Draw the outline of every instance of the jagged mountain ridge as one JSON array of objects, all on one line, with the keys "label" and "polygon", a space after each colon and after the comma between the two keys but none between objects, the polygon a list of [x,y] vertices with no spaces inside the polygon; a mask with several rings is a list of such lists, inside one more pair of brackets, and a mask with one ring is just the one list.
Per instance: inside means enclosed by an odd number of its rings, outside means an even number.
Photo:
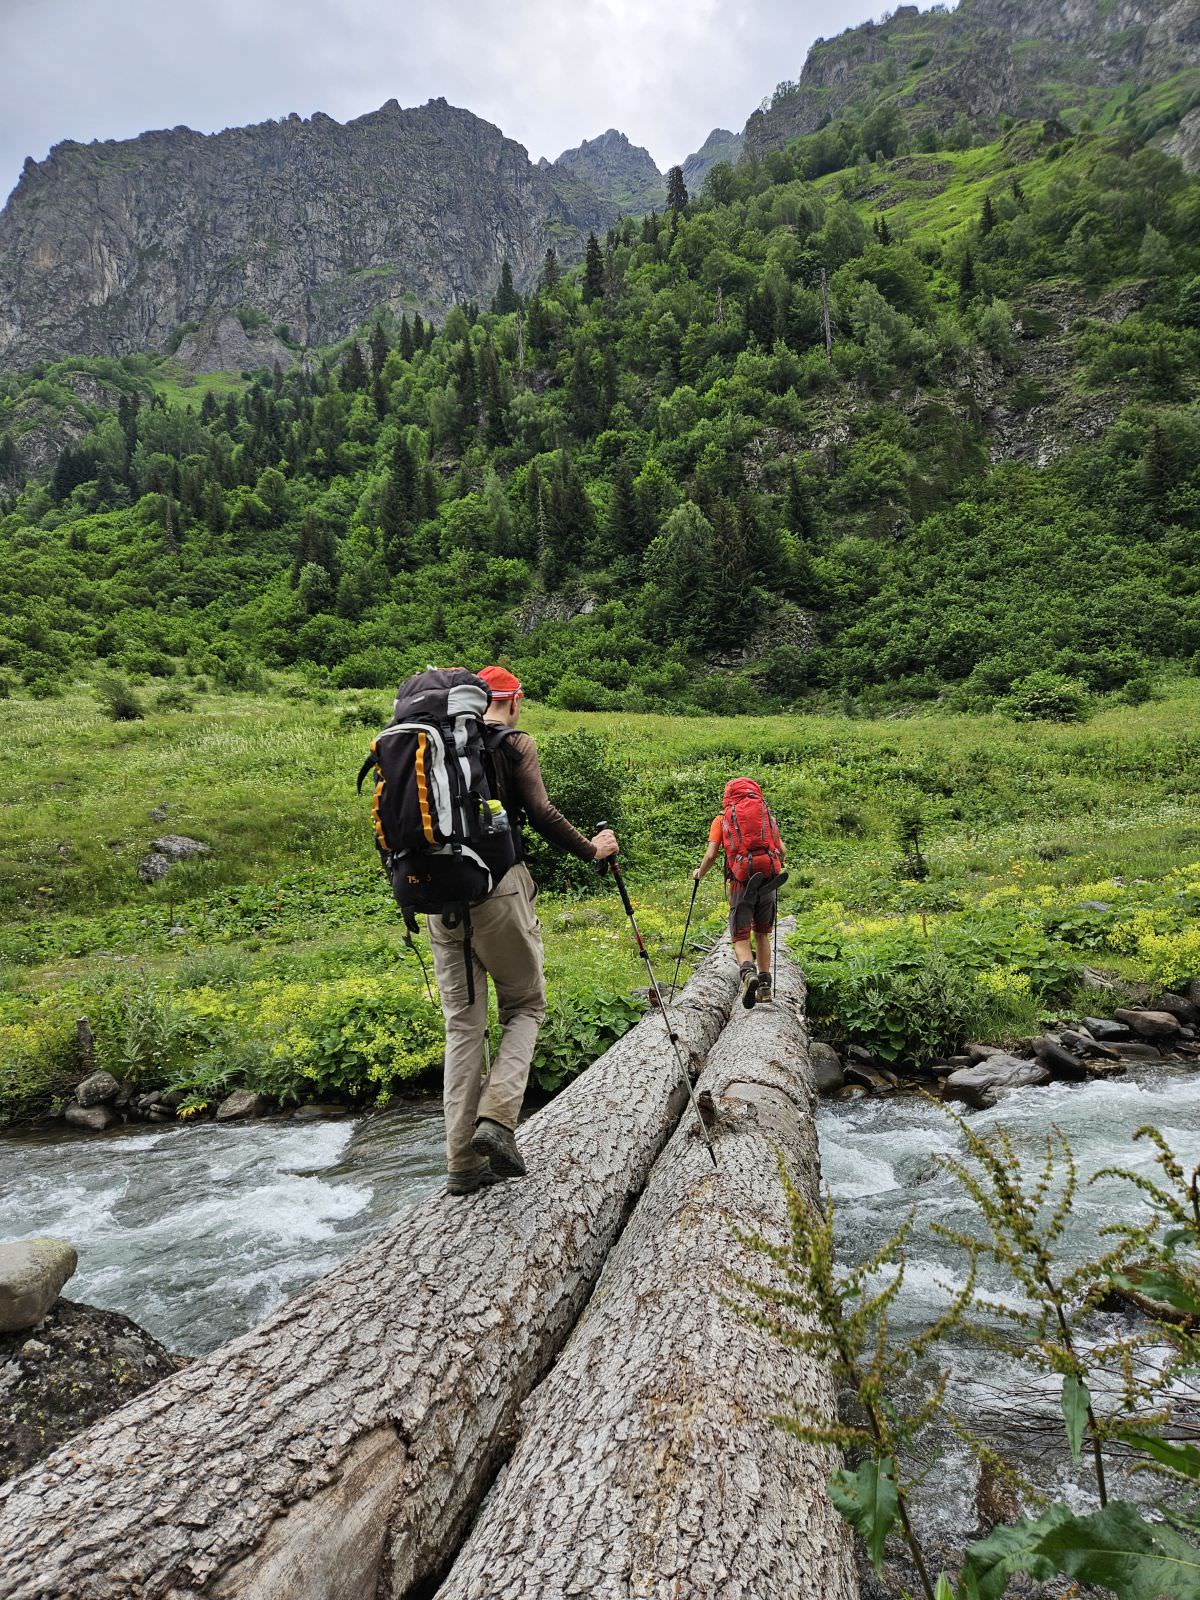
[{"label": "jagged mountain ridge", "polygon": [[611,127],[604,133],[560,154],[554,163],[540,162],[548,172],[558,171],[588,184],[599,194],[622,210],[637,215],[662,206],[666,196],[666,181],[648,151],[632,144],[625,134]]},{"label": "jagged mountain ridge", "polygon": [[746,151],[758,157],[845,114],[865,116],[891,103],[910,133],[928,128],[944,132],[965,116],[973,133],[995,134],[1002,116],[1042,119],[1091,110],[1103,115],[1116,91],[1162,91],[1178,74],[1196,74],[1195,83],[1177,86],[1180,95],[1200,88],[1200,0],[962,0],[955,11],[922,11],[914,4],[899,5],[885,22],[868,22],[812,46],[798,81],[748,120],[744,134]]},{"label": "jagged mountain ridge", "polygon": [[688,156],[682,164],[683,178],[690,195],[698,192],[711,168],[719,162],[727,162],[733,165],[740,159],[744,142],[743,135],[734,133],[724,128],[714,128],[699,149]]},{"label": "jagged mountain ridge", "polygon": [[0,219],[0,366],[19,367],[64,353],[111,354],[166,347],[179,327],[217,311],[249,306],[305,345],[341,339],[382,305],[438,315],[455,301],[490,297],[507,257],[519,286],[530,284],[550,244],[568,261],[580,256],[588,231],[607,229],[620,209],[577,176],[533,165],[523,147],[474,114],[436,99],[419,108],[403,109],[394,101],[345,125],[319,113],[204,136],[186,128],[148,133],[128,141],[58,144],[43,163],[29,161]]}]

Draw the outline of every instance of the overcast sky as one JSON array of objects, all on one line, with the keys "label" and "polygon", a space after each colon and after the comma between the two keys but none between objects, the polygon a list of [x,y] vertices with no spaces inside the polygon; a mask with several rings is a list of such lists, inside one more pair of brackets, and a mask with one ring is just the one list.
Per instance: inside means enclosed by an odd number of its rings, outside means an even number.
[{"label": "overcast sky", "polygon": [[696,149],[714,125],[736,129],[780,79],[798,77],[809,43],[883,11],[881,0],[691,0],[679,7],[662,0],[278,0],[0,0],[0,197],[12,190],[26,155],[40,160],[59,139],[127,138],[147,129],[185,125],[203,131],[321,110],[342,122],[376,108],[392,96],[407,106],[441,95],[499,125],[537,157],[550,157],[614,125],[646,147],[662,169]]}]

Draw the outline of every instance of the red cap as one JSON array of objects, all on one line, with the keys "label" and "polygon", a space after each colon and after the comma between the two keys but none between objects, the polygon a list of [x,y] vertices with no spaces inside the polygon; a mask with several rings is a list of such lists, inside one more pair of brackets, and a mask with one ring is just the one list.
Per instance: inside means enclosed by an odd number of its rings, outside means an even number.
[{"label": "red cap", "polygon": [[490,687],[493,701],[515,699],[523,696],[523,689],[519,680],[510,672],[500,666],[488,666],[479,671],[477,675]]}]

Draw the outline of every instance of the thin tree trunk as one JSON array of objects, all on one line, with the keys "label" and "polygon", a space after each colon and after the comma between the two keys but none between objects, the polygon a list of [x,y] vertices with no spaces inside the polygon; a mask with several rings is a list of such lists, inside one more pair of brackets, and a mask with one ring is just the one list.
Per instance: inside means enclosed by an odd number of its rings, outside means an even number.
[{"label": "thin tree trunk", "polygon": [[788,1232],[776,1161],[781,1148],[806,1195],[818,1200],[819,1160],[813,1116],[815,1098],[802,1015],[804,986],[792,961],[782,958],[777,1002],[747,1014],[738,1006],[700,1081],[716,1098],[716,1173],[686,1117],[661,1156],[576,1330],[550,1374],[523,1406],[515,1448],[436,1600],[631,1600],[855,1600],[858,1592],[851,1538],[825,1495],[831,1453],[780,1430],[770,1415],[795,1408],[832,1420],[836,1404],[829,1375],[819,1363],[748,1325],[722,1297],[741,1297],[729,1274],[764,1277],[769,1265],[736,1235],[756,1231],[779,1242]]},{"label": "thin tree trunk", "polygon": [[[530,1176],[462,1199],[431,1198],[256,1329],[185,1368],[0,1489],[0,1596],[5,1600],[192,1600],[201,1595],[253,1600],[360,1600],[380,1592],[399,1595],[444,1567],[507,1447],[517,1410],[565,1341],[685,1101],[661,1016],[651,1014],[520,1131]],[[688,985],[675,1007],[679,1033],[697,1064],[716,1040],[733,1004],[736,971],[723,943]]]}]

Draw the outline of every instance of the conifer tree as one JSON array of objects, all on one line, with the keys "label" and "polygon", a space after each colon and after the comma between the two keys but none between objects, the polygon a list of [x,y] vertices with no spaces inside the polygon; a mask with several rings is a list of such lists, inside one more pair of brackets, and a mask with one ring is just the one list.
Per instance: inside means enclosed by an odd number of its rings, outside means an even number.
[{"label": "conifer tree", "polygon": [[370,338],[371,372],[372,378],[377,379],[380,375],[390,349],[390,345],[385,331],[381,322],[377,320],[373,326]]},{"label": "conifer tree", "polygon": [[520,299],[514,287],[511,264],[505,257],[502,266],[499,286],[492,303],[492,311],[499,314],[507,314],[517,310],[520,305]]},{"label": "conifer tree", "polygon": [[361,348],[357,340],[352,340],[343,360],[340,375],[340,387],[347,392],[359,392],[368,386],[368,372]]},{"label": "conifer tree", "polygon": [[879,243],[885,247],[890,246],[892,242],[892,234],[886,216],[880,213],[877,220],[878,224],[876,232]]},{"label": "conifer tree", "polygon": [[569,386],[569,406],[576,433],[580,439],[586,439],[596,431],[599,397],[593,366],[592,351],[586,339],[579,337],[576,342],[574,359]]},{"label": "conifer tree", "polygon": [[788,483],[785,512],[785,525],[798,539],[806,541],[811,537],[813,530],[813,512],[811,486],[801,474],[794,460],[789,465]]},{"label": "conifer tree", "polygon": [[981,236],[985,237],[991,233],[996,225],[996,216],[992,199],[990,195],[985,195],[979,221],[979,231]]},{"label": "conifer tree", "polygon": [[667,179],[667,207],[676,214],[687,206],[689,198],[681,166],[675,165],[670,168]]},{"label": "conifer tree", "polygon": [[501,365],[490,334],[485,342],[480,355],[480,382],[486,419],[485,438],[489,446],[498,447],[507,444],[509,437],[507,414],[508,402]]},{"label": "conifer tree", "polygon": [[535,296],[530,303],[526,331],[529,348],[533,350],[546,351],[550,349],[553,332],[553,327],[540,296]]},{"label": "conifer tree", "polygon": [[548,293],[553,290],[559,281],[560,271],[557,254],[553,247],[548,247],[545,253],[539,284],[540,291]]},{"label": "conifer tree", "polygon": [[971,250],[967,247],[960,266],[958,285],[960,299],[965,301],[974,297],[977,292],[977,282],[974,261]]},{"label": "conifer tree", "polygon": [[627,460],[622,460],[617,467],[610,496],[605,532],[605,553],[611,559],[636,555],[639,549],[639,518],[632,471]]},{"label": "conifer tree", "polygon": [[411,361],[414,353],[414,334],[406,313],[403,313],[401,321],[399,339],[399,349],[401,357],[406,361]]},{"label": "conifer tree", "polygon": [[423,348],[425,340],[425,325],[419,311],[414,314],[412,329],[412,337],[415,348]]},{"label": "conifer tree", "polygon": [[229,521],[224,496],[218,484],[214,481],[209,485],[205,501],[203,520],[210,531],[216,534],[224,533],[228,529]]},{"label": "conifer tree", "polygon": [[201,404],[199,416],[201,423],[210,427],[218,414],[219,410],[215,396],[212,390],[206,390]]},{"label": "conifer tree", "polygon": [[464,335],[455,367],[457,394],[457,432],[459,443],[464,444],[473,434],[479,422],[479,397],[477,373],[474,355],[468,334]]},{"label": "conifer tree", "polygon": [[582,293],[584,303],[591,304],[603,294],[604,280],[604,265],[599,243],[593,232],[588,238],[586,249]]},{"label": "conifer tree", "polygon": [[372,399],[377,418],[381,420],[386,416],[389,406],[387,389],[381,373],[376,373],[372,381]]}]

